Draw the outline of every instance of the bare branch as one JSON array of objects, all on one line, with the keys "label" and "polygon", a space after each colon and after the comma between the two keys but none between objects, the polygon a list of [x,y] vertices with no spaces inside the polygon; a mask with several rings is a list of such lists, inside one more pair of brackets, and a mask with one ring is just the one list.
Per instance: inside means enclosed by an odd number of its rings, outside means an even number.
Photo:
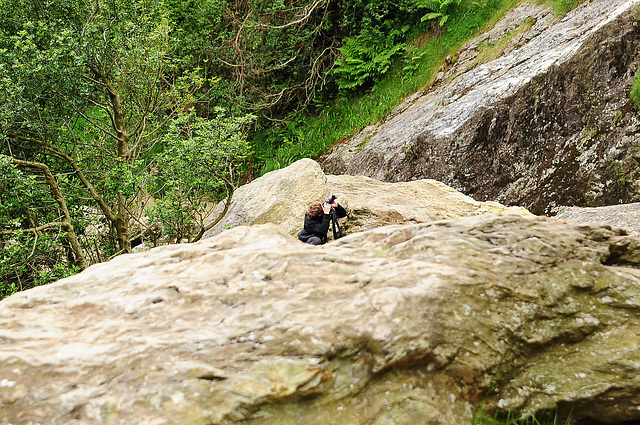
[{"label": "bare branch", "polygon": [[258,26],[271,29],[281,29],[289,27],[297,24],[309,19],[316,7],[327,0],[318,0],[309,8],[305,8],[305,14],[300,18],[296,20],[283,25],[277,26],[266,25],[262,24],[258,24]]}]

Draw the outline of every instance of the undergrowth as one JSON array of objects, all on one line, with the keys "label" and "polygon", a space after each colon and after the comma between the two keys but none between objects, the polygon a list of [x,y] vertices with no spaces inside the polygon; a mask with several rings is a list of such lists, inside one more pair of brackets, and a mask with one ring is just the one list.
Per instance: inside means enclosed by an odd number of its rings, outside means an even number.
[{"label": "undergrowth", "polygon": [[[352,136],[365,127],[382,120],[407,96],[430,86],[443,67],[447,58],[455,58],[456,54],[465,43],[488,29],[522,0],[465,0],[460,7],[452,12],[443,28],[433,25],[429,33],[416,36],[406,49],[403,57],[395,59],[386,74],[365,95],[342,94],[339,98],[326,101],[327,106],[319,106],[316,113],[310,116],[302,113],[288,120],[285,125],[259,133],[253,142],[262,168],[258,174],[285,167],[303,157],[316,158],[327,151],[332,145]],[[559,17],[565,14],[585,0],[538,0],[539,3],[550,4]]]}]

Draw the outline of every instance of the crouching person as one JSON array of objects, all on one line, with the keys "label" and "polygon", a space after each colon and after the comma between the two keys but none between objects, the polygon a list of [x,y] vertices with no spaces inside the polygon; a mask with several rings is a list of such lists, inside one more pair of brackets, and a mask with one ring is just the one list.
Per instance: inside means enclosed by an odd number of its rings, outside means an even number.
[{"label": "crouching person", "polygon": [[304,219],[304,227],[298,234],[298,239],[304,242],[314,245],[320,245],[327,243],[327,235],[332,219],[332,214],[335,214],[336,218],[346,217],[347,214],[345,209],[339,205],[334,196],[328,200],[332,201],[323,203],[317,202],[310,204]]}]

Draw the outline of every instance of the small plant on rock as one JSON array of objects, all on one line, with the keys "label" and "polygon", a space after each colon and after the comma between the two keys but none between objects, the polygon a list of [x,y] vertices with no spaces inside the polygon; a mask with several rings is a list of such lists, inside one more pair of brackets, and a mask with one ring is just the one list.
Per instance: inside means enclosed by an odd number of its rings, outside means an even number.
[{"label": "small plant on rock", "polygon": [[636,106],[640,106],[640,72],[636,72],[636,74],[634,78],[634,80],[630,89],[630,96],[633,102]]},{"label": "small plant on rock", "polygon": [[571,414],[563,423],[558,417],[557,411],[545,411],[541,413],[523,416],[513,411],[509,411],[506,416],[500,415],[496,412],[493,417],[487,415],[482,406],[481,406],[475,414],[472,423],[474,425],[571,425]]}]

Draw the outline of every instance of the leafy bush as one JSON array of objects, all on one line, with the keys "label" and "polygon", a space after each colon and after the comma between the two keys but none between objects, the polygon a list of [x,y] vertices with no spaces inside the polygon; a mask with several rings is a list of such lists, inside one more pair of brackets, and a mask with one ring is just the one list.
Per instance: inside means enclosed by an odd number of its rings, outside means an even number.
[{"label": "leafy bush", "polygon": [[[370,83],[389,69],[392,59],[401,53],[411,33],[429,28],[424,15],[429,12],[449,13],[460,0],[377,0],[373,1],[347,0],[336,2],[325,0],[264,1],[260,0],[206,0],[199,2],[180,0],[168,0],[166,3],[177,29],[174,35],[177,41],[176,51],[184,68],[200,68],[205,75],[221,77],[222,82],[209,93],[210,104],[224,106],[237,115],[252,112],[268,118],[281,118],[296,110],[313,104],[320,92],[333,93],[337,89],[351,89]],[[335,73],[330,72],[335,67],[339,70]]]},{"label": "leafy bush", "polygon": [[170,127],[164,139],[166,150],[156,158],[156,177],[151,190],[156,199],[155,204],[147,210],[151,223],[161,225],[165,233],[179,242],[183,237],[190,241],[201,237],[206,229],[205,222],[209,217],[215,204],[226,196],[229,198],[241,180],[241,170],[244,162],[251,153],[251,148],[246,138],[246,127],[254,121],[254,116],[248,115],[240,118],[229,116],[226,110],[218,108],[215,115],[209,119],[197,117],[193,111],[182,115],[171,122]]},{"label": "leafy bush", "polygon": [[0,154],[0,299],[16,292],[50,282],[77,272],[78,268],[74,266],[70,260],[64,232],[60,232],[60,225],[57,211],[51,211],[48,207],[53,201],[48,193],[38,181],[35,175],[28,174],[18,169],[7,156]]},{"label": "leafy bush", "polygon": [[[366,85],[376,81],[390,69],[392,62],[406,50],[410,35],[424,31],[429,27],[422,24],[436,19],[440,27],[444,26],[450,16],[460,5],[463,0],[412,0],[397,7],[410,19],[406,21],[400,19],[385,21],[383,25],[373,25],[369,27],[363,27],[359,33],[345,38],[339,50],[342,56],[336,60],[333,74],[337,76],[336,83],[339,89],[344,90]],[[420,15],[420,22],[415,20]]]}]

